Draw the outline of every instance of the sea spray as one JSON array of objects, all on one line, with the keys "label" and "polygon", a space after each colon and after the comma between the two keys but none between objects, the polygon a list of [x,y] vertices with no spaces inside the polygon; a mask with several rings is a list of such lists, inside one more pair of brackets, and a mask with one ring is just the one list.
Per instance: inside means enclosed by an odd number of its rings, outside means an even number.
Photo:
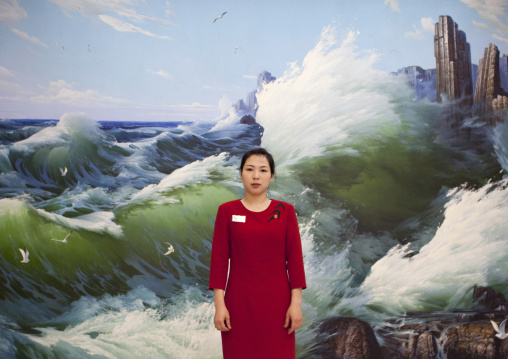
[{"label": "sea spray", "polygon": [[362,285],[361,292],[367,294],[368,300],[365,305],[376,310],[394,314],[403,314],[408,311],[432,311],[467,307],[471,304],[472,290],[475,285],[490,286],[505,294],[508,289],[508,258],[506,252],[498,249],[507,247],[508,243],[505,234],[508,230],[508,224],[505,219],[508,212],[508,197],[507,182],[504,180],[497,183],[491,183],[477,190],[473,190],[462,187],[450,190],[447,195],[450,201],[445,205],[444,221],[431,241],[420,249],[418,254],[407,257],[407,246],[396,246],[388,254],[373,265],[370,273]]},{"label": "sea spray", "polygon": [[[261,144],[273,152],[279,166],[295,163],[304,158],[320,156],[328,150],[356,151],[350,145],[362,137],[393,134],[400,124],[400,119],[394,112],[393,98],[398,92],[407,96],[407,90],[402,80],[371,68],[377,57],[376,53],[357,54],[354,43],[358,33],[350,31],[338,47],[336,29],[332,27],[328,27],[323,30],[319,43],[306,56],[301,67],[294,63],[283,76],[274,82],[265,85],[264,89],[258,96],[259,109],[257,113],[257,120],[264,127],[266,135]],[[292,135],[287,135],[290,128]]]}]

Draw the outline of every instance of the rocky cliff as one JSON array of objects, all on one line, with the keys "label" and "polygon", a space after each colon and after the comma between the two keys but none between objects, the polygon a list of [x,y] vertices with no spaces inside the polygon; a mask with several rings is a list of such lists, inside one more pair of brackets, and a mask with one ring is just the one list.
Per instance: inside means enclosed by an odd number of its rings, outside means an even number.
[{"label": "rocky cliff", "polygon": [[484,57],[480,59],[476,84],[474,100],[477,110],[479,109],[481,113],[488,113],[505,109],[508,109],[508,93],[505,92],[501,86],[501,73],[499,51],[496,45],[491,43],[484,51]]},{"label": "rocky cliff", "polygon": [[473,93],[472,85],[471,64],[470,46],[463,31],[458,30],[458,25],[454,22],[450,16],[439,16],[439,22],[435,25],[434,48],[436,63],[437,102],[442,102],[443,98],[445,97],[451,100],[456,99],[462,99],[462,105],[471,105]]}]

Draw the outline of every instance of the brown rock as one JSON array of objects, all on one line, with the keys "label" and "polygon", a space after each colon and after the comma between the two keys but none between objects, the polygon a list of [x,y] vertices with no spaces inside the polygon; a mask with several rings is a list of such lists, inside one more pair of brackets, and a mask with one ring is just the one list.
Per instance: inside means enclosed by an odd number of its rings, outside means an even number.
[{"label": "brown rock", "polygon": [[503,306],[508,306],[508,302],[507,301],[503,294],[497,292],[489,287],[475,286],[473,290],[473,304],[479,306],[484,307],[488,309],[497,309]]},{"label": "brown rock", "polygon": [[442,95],[444,95],[449,99],[463,99],[462,104],[471,106],[472,102],[473,91],[472,86],[471,55],[470,46],[466,39],[466,34],[462,31],[458,31],[458,25],[454,22],[450,16],[439,16],[439,22],[435,24],[434,49],[436,60],[436,75],[437,101],[442,103]]},{"label": "brown rock", "polygon": [[373,331],[369,324],[358,319],[349,317],[336,317],[327,319],[320,325],[319,329],[324,347],[317,347],[313,353],[313,358],[337,358],[360,359],[383,359],[380,347]]},{"label": "brown rock", "polygon": [[474,102],[482,105],[482,112],[488,112],[493,110],[493,100],[499,95],[505,94],[501,87],[500,82],[499,59],[499,52],[498,47],[491,43],[484,51],[484,57],[479,62],[478,72],[474,98]]},{"label": "brown rock", "polygon": [[438,350],[436,341],[431,333],[428,331],[421,334],[418,339],[416,347],[415,358],[418,359],[434,359],[438,357]]},{"label": "brown rock", "polygon": [[494,329],[489,321],[483,321],[481,322],[469,323],[449,328],[443,335],[443,352],[447,355],[447,359],[492,359],[505,358],[508,354],[506,346],[503,342],[496,338]]}]

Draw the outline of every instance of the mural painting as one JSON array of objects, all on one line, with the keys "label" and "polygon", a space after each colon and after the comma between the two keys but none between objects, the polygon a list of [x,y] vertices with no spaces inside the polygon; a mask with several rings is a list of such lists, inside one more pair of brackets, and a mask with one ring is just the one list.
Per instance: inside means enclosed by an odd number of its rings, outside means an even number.
[{"label": "mural painting", "polygon": [[220,335],[213,326],[213,294],[208,289],[211,241],[217,206],[244,195],[238,170],[241,154],[258,145],[273,153],[278,173],[270,188],[270,197],[292,203],[298,215],[308,287],[303,293],[303,326],[297,332],[297,358],[507,358],[505,324],[508,317],[508,182],[508,42],[507,1],[467,0],[411,2],[397,0],[232,2],[185,1],[0,0],[0,358],[222,358]]}]

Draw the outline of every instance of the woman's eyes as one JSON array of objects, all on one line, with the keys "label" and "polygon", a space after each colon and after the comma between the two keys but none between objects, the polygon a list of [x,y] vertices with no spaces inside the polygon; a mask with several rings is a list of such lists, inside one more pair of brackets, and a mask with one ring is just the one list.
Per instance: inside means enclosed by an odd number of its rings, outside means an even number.
[{"label": "woman's eyes", "polygon": [[[246,171],[253,171],[253,169],[251,168],[246,168]],[[269,171],[265,169],[264,169],[263,169],[260,171],[265,173]]]}]

